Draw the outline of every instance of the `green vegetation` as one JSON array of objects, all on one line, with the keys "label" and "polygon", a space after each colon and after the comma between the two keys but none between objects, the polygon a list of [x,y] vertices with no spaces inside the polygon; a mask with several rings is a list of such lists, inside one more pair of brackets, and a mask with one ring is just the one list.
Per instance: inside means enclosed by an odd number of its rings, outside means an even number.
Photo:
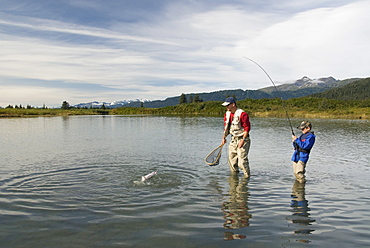
[{"label": "green vegetation", "polygon": [[[313,97],[303,97],[299,98],[294,98],[287,100],[282,100],[278,98],[252,99],[247,99],[238,101],[238,106],[248,112],[251,117],[286,117],[285,109],[287,110],[290,117],[305,118],[343,118],[356,119],[360,118],[365,119],[370,119],[370,99],[350,101],[344,101]],[[155,115],[192,115],[215,116],[222,116],[225,111],[225,107],[223,107],[219,101],[209,101],[207,102],[197,102],[180,104],[173,106],[159,108],[131,107],[125,107],[113,109],[78,109],[74,108],[64,109],[20,109],[10,108],[0,109],[0,117],[6,117],[46,116],[86,115],[97,115],[101,114],[118,115],[136,115],[140,114]]]},{"label": "green vegetation", "polygon": [[354,100],[358,100],[369,99],[370,97],[370,78],[364,78],[366,79],[361,79],[353,82],[341,87],[337,88],[333,88],[323,92],[311,95],[311,96],[316,97],[331,99],[344,100],[342,101]]},{"label": "green vegetation", "polygon": [[66,101],[63,101],[61,108],[61,109],[66,110],[70,108],[70,104]]},{"label": "green vegetation", "polygon": [[[370,119],[370,78],[366,78],[351,82],[341,87],[331,89],[321,93],[311,95],[307,97],[291,98],[287,100],[282,100],[279,98],[268,98],[254,99],[250,98],[238,101],[238,106],[248,112],[251,117],[286,117],[286,110],[290,117],[305,118],[329,118]],[[81,115],[136,115],[140,114],[157,115],[189,115],[222,116],[225,110],[220,101],[209,100],[205,101],[197,94],[188,98],[183,94],[176,98],[179,104],[172,106],[153,108],[144,107],[142,102],[138,107],[125,107],[113,109],[108,109],[104,105],[98,109],[87,108],[81,109],[71,107],[67,101],[63,101],[61,109],[33,108],[29,105],[26,107],[18,106],[14,107],[10,106],[0,110],[0,117],[52,116]],[[222,99],[231,95],[239,99],[247,91],[237,90],[239,91],[223,91],[218,93],[223,94]]]},{"label": "green vegetation", "polygon": [[[307,118],[343,118],[356,119],[360,118],[365,119],[370,119],[370,99],[358,101],[343,101],[309,97],[305,97],[301,98],[294,98],[287,100],[282,100],[278,98],[270,99],[249,99],[238,101],[238,106],[248,112],[251,117],[286,117],[286,109],[290,117]],[[169,115],[195,115],[222,116],[225,111],[225,107],[221,106],[221,102],[210,101],[208,102],[200,102],[196,103],[182,104],[160,108],[120,108],[111,110],[111,114],[127,115],[138,114]]]},{"label": "green vegetation", "polygon": [[196,95],[190,94],[187,99],[187,97],[183,92],[180,96],[179,100],[179,104],[193,103],[197,102],[201,102],[203,101],[199,96],[199,94],[194,94]]},{"label": "green vegetation", "polygon": [[179,100],[179,104],[186,104],[187,103],[187,99],[185,94],[183,93],[182,93]]},{"label": "green vegetation", "polygon": [[[361,94],[360,92],[347,90],[344,86],[363,80],[364,79],[353,78],[339,81],[332,78],[322,79],[328,84],[312,87],[314,86],[300,88],[296,85],[286,84],[278,86],[279,91],[275,91],[275,87],[272,86],[257,90],[244,90],[240,89],[228,90],[223,90],[206,93],[197,93],[183,94],[180,96],[170,97],[164,100],[158,100],[149,102],[145,102],[144,107],[155,108],[161,108],[167,106],[174,106],[180,103],[188,103],[197,102],[198,96],[201,102],[214,101],[223,101],[227,96],[232,96],[238,100],[249,99],[279,98],[286,99],[310,96],[321,97],[325,97],[322,95],[311,95],[313,94],[327,91],[332,88],[340,92],[344,88],[344,95],[351,95],[351,98],[346,100],[361,100],[366,99],[365,94]],[[139,107],[143,104],[139,102],[133,102],[126,105],[126,107]],[[335,95],[334,98],[326,97],[331,99],[335,99]],[[338,100],[345,100],[343,99],[336,99]],[[235,84],[239,86],[239,83]]]},{"label": "green vegetation", "polygon": [[3,108],[5,109],[0,109],[0,117],[27,117],[48,116],[58,116],[79,115],[90,115],[109,114],[109,111],[103,111],[99,109],[65,109],[67,110],[61,109],[48,109],[34,108],[30,109],[8,108]]}]

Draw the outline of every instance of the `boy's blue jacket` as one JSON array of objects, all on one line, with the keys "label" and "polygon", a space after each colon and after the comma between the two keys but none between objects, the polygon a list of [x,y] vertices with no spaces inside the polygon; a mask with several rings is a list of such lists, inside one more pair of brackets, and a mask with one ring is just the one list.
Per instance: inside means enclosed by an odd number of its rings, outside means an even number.
[{"label": "boy's blue jacket", "polygon": [[310,133],[303,134],[293,142],[293,145],[295,149],[291,160],[295,162],[302,161],[302,162],[307,163],[309,156],[310,151],[313,146],[314,145],[316,136],[313,133],[309,132]]}]

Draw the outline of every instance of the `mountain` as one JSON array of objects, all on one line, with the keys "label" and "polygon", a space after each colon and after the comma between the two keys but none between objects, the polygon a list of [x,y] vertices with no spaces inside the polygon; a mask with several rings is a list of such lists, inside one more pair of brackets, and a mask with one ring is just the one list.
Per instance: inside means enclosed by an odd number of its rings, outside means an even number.
[{"label": "mountain", "polygon": [[130,100],[114,101],[109,103],[107,102],[100,102],[96,101],[85,103],[81,103],[73,106],[73,107],[80,108],[100,108],[104,105],[107,108],[118,108],[131,103],[138,103],[140,104],[145,102],[149,102],[149,100],[145,99],[133,99],[135,100]]},{"label": "mountain", "polygon": [[[240,89],[230,90],[224,90],[207,93],[194,93],[186,94],[188,101],[197,95],[203,101],[222,101],[227,97],[232,96],[239,100],[243,100],[249,98],[253,99],[272,98],[278,98],[287,99],[301,97],[323,92],[331,89],[335,89],[346,85],[358,80],[360,78],[352,78],[344,80],[338,80],[330,76],[317,79],[311,79],[305,76],[300,79],[287,83],[276,86],[277,92],[274,86],[262,88],[257,90],[244,90]],[[107,108],[130,107],[138,107],[157,108],[169,106],[173,106],[179,104],[180,96],[166,98],[165,100],[156,100],[152,101],[139,99],[116,101],[111,103],[101,102],[94,102],[77,104],[73,107],[86,108],[100,108],[103,104]]]},{"label": "mountain", "polygon": [[276,97],[284,99],[288,99],[292,98],[301,97],[321,92],[325,91],[329,89],[343,86],[354,81],[358,80],[360,78],[354,78],[343,80],[338,80],[332,77],[323,78],[315,79],[311,79],[305,76],[297,80],[292,83],[288,83],[276,86],[277,90],[273,86],[260,89],[262,91],[270,94],[271,97]]},{"label": "mountain", "polygon": [[[292,83],[288,83],[280,85],[277,86],[278,91],[295,91],[303,89],[312,88],[322,88],[335,87],[339,86],[337,83],[341,81],[336,79],[332,77],[315,79],[310,79],[309,77],[305,76],[300,79],[297,80]],[[269,93],[276,91],[275,87],[273,86],[263,88],[259,90]]]},{"label": "mountain", "polygon": [[[277,86],[278,91],[277,92],[274,86],[264,88],[257,90],[244,90],[240,89],[232,90],[225,90],[208,93],[197,93],[186,94],[187,98],[188,99],[197,95],[204,101],[222,101],[229,96],[234,96],[237,100],[241,100],[249,98],[253,99],[272,98],[278,98],[287,99],[301,97],[325,91],[329,89],[342,86],[357,80],[357,78],[353,78],[344,80],[338,80],[332,77],[315,79],[311,79],[305,76],[297,80],[292,83],[288,83]],[[156,108],[168,106],[173,106],[179,104],[180,95],[176,97],[172,97],[159,101],[151,101],[144,104],[144,107],[152,108]],[[140,107],[139,103],[131,103],[124,106],[125,107]]]},{"label": "mountain", "polygon": [[359,100],[370,99],[370,78],[366,78],[364,79],[360,79],[349,83],[341,87],[339,87],[333,88],[323,92],[314,94],[310,96],[329,99],[344,100],[344,101],[351,100]]},{"label": "mountain", "polygon": [[[257,99],[270,98],[269,94],[263,92],[258,90],[244,90],[239,89],[235,90],[224,90],[208,93],[196,93],[186,94],[187,99],[194,98],[197,94],[202,101],[223,101],[226,97],[230,96],[234,96],[236,99],[241,100],[248,98]],[[143,104],[144,107],[151,108],[158,108],[168,106],[173,106],[179,104],[180,96],[172,97],[163,100],[159,100],[147,102]],[[131,103],[124,106],[125,107],[139,107],[141,103]]]}]

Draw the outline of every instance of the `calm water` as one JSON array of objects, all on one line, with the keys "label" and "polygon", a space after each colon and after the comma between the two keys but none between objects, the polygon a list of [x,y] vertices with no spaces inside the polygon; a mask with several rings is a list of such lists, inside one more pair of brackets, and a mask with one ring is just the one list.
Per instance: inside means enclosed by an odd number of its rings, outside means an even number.
[{"label": "calm water", "polygon": [[[183,117],[117,116],[73,116],[67,117],[0,119],[1,150],[0,185],[0,247],[221,247],[370,247],[370,241],[370,179],[370,157],[369,152],[370,122],[363,120],[312,120],[317,140],[308,164],[306,184],[296,184],[292,172],[290,158],[292,152],[290,130],[286,119],[252,119],[250,162],[252,176],[248,181],[241,176],[231,176],[226,163],[226,146],[219,166],[210,167],[202,160],[214,148],[220,144],[222,131],[222,118]],[[159,174],[144,183],[137,183],[141,176],[155,170]],[[302,121],[292,119],[295,125]]]}]

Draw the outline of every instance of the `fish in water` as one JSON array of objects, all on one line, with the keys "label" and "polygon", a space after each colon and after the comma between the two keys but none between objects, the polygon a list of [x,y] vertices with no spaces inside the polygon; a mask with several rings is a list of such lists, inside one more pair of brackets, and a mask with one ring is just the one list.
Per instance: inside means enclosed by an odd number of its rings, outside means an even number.
[{"label": "fish in water", "polygon": [[144,176],[142,176],[142,180],[141,181],[143,182],[148,179],[149,179],[157,174],[157,172],[155,171],[152,172]]}]

